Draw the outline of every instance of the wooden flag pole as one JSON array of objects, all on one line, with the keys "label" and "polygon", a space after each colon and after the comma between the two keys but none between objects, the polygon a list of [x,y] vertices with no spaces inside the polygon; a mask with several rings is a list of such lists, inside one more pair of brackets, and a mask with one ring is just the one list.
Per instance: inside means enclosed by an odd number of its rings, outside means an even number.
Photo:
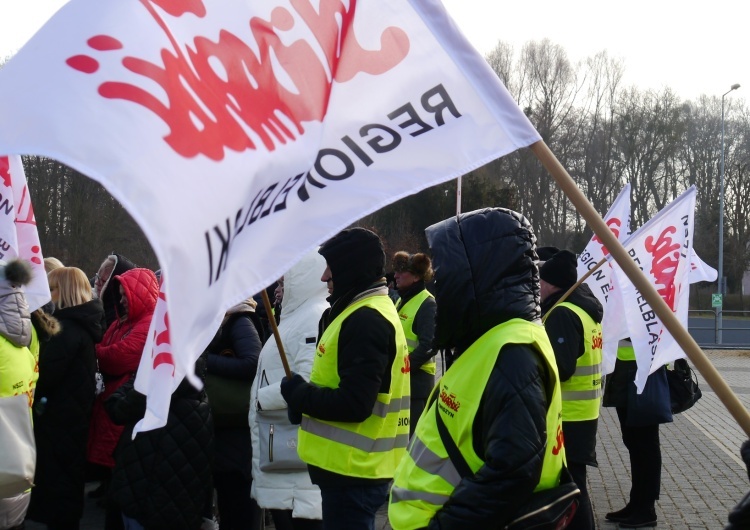
[{"label": "wooden flag pole", "polygon": [[607,261],[606,257],[601,260],[592,268],[587,271],[574,285],[569,288],[555,304],[545,315],[542,319],[543,324],[546,321],[547,317],[555,307],[565,301],[575,289],[579,287],[583,282],[597,270]]},{"label": "wooden flag pole", "polygon": [[555,180],[575,207],[605,246],[630,280],[649,304],[715,393],[746,434],[750,438],[750,414],[677,318],[602,219],[549,148],[542,140],[530,146],[532,151]]},{"label": "wooden flag pole", "polygon": [[289,379],[292,375],[280,336],[273,311],[266,289],[262,289],[262,297],[267,316],[269,317],[269,321],[278,349],[285,373]]}]

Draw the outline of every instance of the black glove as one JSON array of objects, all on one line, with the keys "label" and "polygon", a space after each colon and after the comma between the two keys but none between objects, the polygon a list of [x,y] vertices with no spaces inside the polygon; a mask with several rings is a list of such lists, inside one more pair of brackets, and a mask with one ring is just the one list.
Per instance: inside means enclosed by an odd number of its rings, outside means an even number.
[{"label": "black glove", "polygon": [[281,393],[288,405],[287,411],[288,419],[292,425],[300,425],[302,418],[302,413],[291,406],[291,398],[297,389],[306,383],[304,379],[299,374],[293,373],[291,378],[283,377],[280,384]]},{"label": "black glove", "polygon": [[292,425],[297,425],[301,424],[302,418],[302,413],[295,410],[288,406],[287,411],[287,415],[289,420]]},{"label": "black glove", "polygon": [[296,373],[292,373],[291,377],[283,377],[280,383],[280,387],[281,393],[288,405],[292,397],[296,390],[302,385],[306,383],[302,376]]}]

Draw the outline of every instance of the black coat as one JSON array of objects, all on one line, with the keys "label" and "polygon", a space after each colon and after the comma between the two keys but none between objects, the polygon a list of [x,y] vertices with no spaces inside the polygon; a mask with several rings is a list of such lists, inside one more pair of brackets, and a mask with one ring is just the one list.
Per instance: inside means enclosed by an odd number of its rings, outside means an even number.
[{"label": "black coat", "polygon": [[37,448],[36,486],[32,490],[31,504],[28,517],[47,524],[79,520],[83,513],[84,474],[86,462],[86,447],[91,413],[95,396],[95,383],[94,376],[96,369],[95,344],[101,340],[104,332],[104,312],[100,300],[93,300],[81,305],[57,310],[54,315],[60,322],[62,332],[41,343],[39,363],[39,377],[35,393],[34,426]]},{"label": "black coat", "polygon": [[[529,499],[541,475],[546,441],[546,413],[552,391],[558,382],[543,360],[541,354],[528,345],[508,344],[501,350],[482,395],[472,428],[474,450],[484,462],[475,475],[462,479],[448,500],[430,522],[429,528],[452,529],[479,528],[501,528],[514,517],[519,506]],[[538,270],[535,264],[535,238],[526,219],[512,211],[496,208],[462,214],[458,220],[454,217],[430,227],[426,231],[436,273],[435,290],[437,305],[436,347],[453,347],[459,355],[482,335],[494,327],[513,318],[537,322],[540,315]]]},{"label": "black coat", "polygon": [[105,401],[105,408],[114,422],[126,426],[115,453],[116,464],[110,487],[110,495],[125,515],[137,520],[147,529],[197,530],[201,527],[202,512],[211,489],[211,465],[214,449],[214,436],[209,406],[204,391],[197,390],[185,379],[173,394],[166,427],[140,433],[132,440],[132,428],[145,414],[146,397],[134,389],[132,381],[122,386]]},{"label": "black coat", "polygon": [[[258,358],[262,345],[255,322],[254,313],[241,312],[230,315],[207,348],[207,373],[227,378],[247,381],[250,386],[256,375]],[[241,472],[249,481],[251,477],[252,448],[249,424],[245,415],[245,424],[241,426],[225,426],[215,425],[215,438],[216,456],[213,467],[215,473]],[[225,350],[232,350],[232,355],[224,354]]]}]

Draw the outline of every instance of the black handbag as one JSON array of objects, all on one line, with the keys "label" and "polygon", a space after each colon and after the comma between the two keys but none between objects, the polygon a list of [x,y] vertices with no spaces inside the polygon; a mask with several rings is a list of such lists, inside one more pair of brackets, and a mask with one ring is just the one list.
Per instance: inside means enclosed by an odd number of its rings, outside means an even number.
[{"label": "black handbag", "polygon": [[[563,465],[560,482],[557,487],[532,493],[531,498],[518,511],[514,519],[505,526],[505,530],[561,530],[567,527],[573,519],[579,503],[580,491],[565,465]],[[435,407],[438,431],[449,458],[462,478],[474,474],[450,435],[440,415],[437,404]]]},{"label": "black handbag", "polygon": [[676,359],[673,364],[673,368],[666,371],[669,388],[672,414],[682,413],[690,408],[702,397],[702,393],[698,385],[697,377],[685,359]]}]

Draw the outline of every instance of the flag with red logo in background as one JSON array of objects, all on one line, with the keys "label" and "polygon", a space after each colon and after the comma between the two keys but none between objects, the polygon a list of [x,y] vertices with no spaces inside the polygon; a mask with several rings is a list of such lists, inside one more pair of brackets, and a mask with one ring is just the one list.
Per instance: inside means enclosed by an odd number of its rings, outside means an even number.
[{"label": "flag with red logo in background", "polygon": [[[691,261],[694,232],[694,217],[696,190],[694,186],[686,191],[635,232],[624,245],[635,262],[654,285],[658,292],[683,325],[687,326]],[[604,355],[613,361],[619,340],[630,337],[635,351],[638,368],[635,382],[639,392],[643,389],[648,375],[660,367],[676,359],[685,357],[684,352],[663,325],[659,318],[615,261],[611,261],[614,294],[610,298],[610,303],[620,304],[624,317],[613,318],[613,312],[608,317],[606,308],[603,325],[604,345]]]},{"label": "flag with red logo in background", "polygon": [[[631,187],[628,182],[621,191],[603,218],[606,224],[621,243],[625,242],[631,234],[630,225],[630,193]],[[578,278],[583,277],[588,271],[596,266],[602,259],[609,256],[609,252],[598,237],[594,235],[583,251],[578,256],[577,268]],[[609,262],[605,262],[602,266],[589,276],[585,281],[602,305],[606,307],[611,277],[611,267]]]},{"label": "flag with red logo in background", "polygon": [[33,272],[32,281],[23,288],[30,311],[34,311],[50,301],[50,292],[43,261],[43,256],[32,204],[22,163],[20,156],[0,156],[0,259],[7,262],[12,259],[19,258],[29,262]]},{"label": "flag with red logo in background", "polygon": [[150,397],[149,408],[165,422],[169,401],[154,403],[159,385],[174,389],[185,374],[192,378],[193,363],[214,334],[226,309],[269,285],[306,252],[363,216],[417,191],[463,174],[541,138],[481,55],[464,38],[438,0],[127,0],[113,2],[70,0],[0,71],[0,147],[0,152],[44,155],[57,159],[102,183],[136,220],[148,238],[169,281],[165,288],[174,371],[163,370],[144,387],[144,370],[156,370],[157,350],[146,352],[135,386]]}]

